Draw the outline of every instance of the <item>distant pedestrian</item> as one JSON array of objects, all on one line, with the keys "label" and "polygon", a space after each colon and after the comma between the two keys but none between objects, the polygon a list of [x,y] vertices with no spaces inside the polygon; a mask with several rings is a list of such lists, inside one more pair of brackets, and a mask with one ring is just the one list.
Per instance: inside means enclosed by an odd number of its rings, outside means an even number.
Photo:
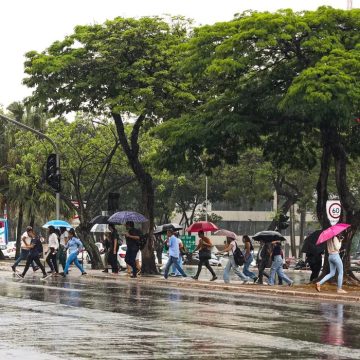
[{"label": "distant pedestrian", "polygon": [[139,250],[139,241],[141,237],[141,231],[135,228],[134,223],[133,221],[127,221],[125,225],[127,230],[125,234],[127,248],[125,257],[125,261],[132,269],[132,273],[131,278],[136,278],[137,276],[136,257]]},{"label": "distant pedestrian", "polygon": [[227,252],[229,256],[229,259],[226,266],[224,270],[223,278],[225,283],[229,283],[230,281],[230,272],[232,268],[234,272],[244,283],[248,283],[250,279],[241,271],[239,267],[235,262],[234,257],[233,255],[238,245],[235,239],[230,237],[227,237],[227,244],[223,252]]},{"label": "distant pedestrian", "polygon": [[101,272],[108,273],[108,267],[109,263],[108,260],[110,244],[109,237],[110,239],[110,233],[108,232],[107,231],[104,235],[103,243],[104,249],[104,270]]},{"label": "distant pedestrian", "polygon": [[165,267],[164,274],[164,278],[167,279],[168,277],[169,270],[172,265],[176,266],[175,267],[183,277],[187,277],[186,273],[183,270],[178,264],[178,259],[180,255],[179,242],[181,241],[174,234],[174,230],[167,230],[168,243],[169,251],[169,259]]},{"label": "distant pedestrian", "polygon": [[271,259],[272,257],[272,263],[271,267],[269,280],[268,285],[272,286],[273,285],[275,284],[275,275],[277,274],[279,278],[280,280],[280,278],[286,282],[289,286],[293,286],[293,281],[284,273],[283,268],[283,259],[281,246],[281,242],[279,241],[273,241],[272,244],[273,245],[272,254]]},{"label": "distant pedestrian", "polygon": [[46,273],[45,269],[41,262],[39,258],[43,251],[43,247],[40,238],[35,233],[33,229],[29,229],[27,232],[29,236],[31,239],[29,247],[29,252],[24,270],[23,270],[22,274],[16,273],[16,275],[20,278],[24,278],[32,262],[35,262],[41,270],[43,274],[42,280],[45,280],[48,276]]},{"label": "distant pedestrian", "polygon": [[344,238],[342,235],[334,237],[327,241],[327,248],[329,255],[328,259],[330,268],[330,271],[323,279],[316,283],[316,290],[320,292],[321,286],[323,284],[330,279],[335,276],[337,270],[338,273],[337,282],[337,293],[348,293],[342,289],[343,281],[343,264],[339,252],[340,251],[342,242]]},{"label": "distant pedestrian", "polygon": [[263,284],[263,278],[265,275],[265,277],[269,278],[269,276],[265,271],[266,268],[271,266],[271,243],[266,243],[261,241],[260,243],[260,247],[257,256],[258,276],[258,282],[259,284]]},{"label": "distant pedestrian", "polygon": [[110,224],[108,226],[110,231],[109,236],[108,260],[108,262],[111,266],[113,275],[114,274],[118,274],[119,270],[117,256],[120,244],[120,238],[118,233],[114,225]]},{"label": "distant pedestrian", "polygon": [[68,232],[65,227],[60,227],[60,233],[58,253],[58,259],[64,271],[66,263],[67,256],[67,252],[65,248],[67,242],[69,237]]},{"label": "distant pedestrian", "polygon": [[50,273],[54,274],[58,274],[57,256],[57,252],[59,247],[59,240],[56,232],[54,227],[49,225],[48,232],[49,230],[48,247],[49,247],[46,261],[50,268]]},{"label": "distant pedestrian", "polygon": [[71,264],[74,263],[78,268],[81,272],[82,276],[87,274],[84,270],[77,257],[80,252],[84,249],[82,242],[76,237],[75,230],[73,229],[68,230],[69,238],[65,247],[66,251],[68,248],[69,252],[69,255],[67,259],[64,271],[65,272],[61,273],[65,278],[68,274],[68,271]]},{"label": "distant pedestrian", "polygon": [[243,267],[243,271],[244,275],[252,279],[253,279],[254,283],[257,281],[258,277],[254,273],[249,270],[249,268],[254,258],[254,249],[253,244],[249,236],[248,235],[244,235],[242,239],[245,245],[244,254],[245,262]]},{"label": "distant pedestrian", "polygon": [[[178,234],[176,232],[175,236],[178,238],[179,242],[179,254],[178,263],[179,267],[183,268],[183,260],[182,256],[183,256],[184,247],[181,239],[180,239]],[[181,276],[181,273],[176,269],[174,265],[173,264],[172,268],[173,275],[178,277]]]},{"label": "distant pedestrian", "polygon": [[[11,267],[14,272],[16,272],[16,268],[22,260],[27,260],[30,250],[31,236],[30,238],[29,232],[33,231],[31,226],[27,226],[26,231],[22,234],[21,239],[21,245],[20,254],[19,256],[15,262]],[[31,265],[33,269],[34,272],[39,269],[37,268],[34,262],[32,262]]]},{"label": "distant pedestrian", "polygon": [[209,261],[211,258],[211,253],[212,243],[210,239],[204,235],[204,231],[199,231],[198,233],[199,239],[200,237],[199,242],[195,250],[193,251],[199,251],[199,262],[197,271],[196,275],[192,277],[193,279],[198,280],[198,278],[201,272],[203,264],[209,270],[212,275],[212,277],[209,281],[214,281],[218,278],[217,277],[214,271],[211,266],[210,267]]}]

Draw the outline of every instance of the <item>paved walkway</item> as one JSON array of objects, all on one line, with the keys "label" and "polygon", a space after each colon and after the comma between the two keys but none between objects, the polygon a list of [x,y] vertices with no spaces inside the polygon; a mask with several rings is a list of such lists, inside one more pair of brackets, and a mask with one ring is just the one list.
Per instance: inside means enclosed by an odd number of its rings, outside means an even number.
[{"label": "paved walkway", "polygon": [[[166,280],[161,276],[141,276],[140,278],[132,279],[124,272],[114,275],[110,273],[104,273],[100,270],[96,270],[86,269],[88,277],[102,279],[105,281],[122,281],[137,282],[157,287],[163,287],[168,288],[170,287],[188,289],[198,289],[222,292],[248,293],[271,296],[295,297],[304,300],[308,299],[317,300],[327,300],[339,302],[355,302],[360,304],[360,282],[359,287],[353,286],[352,287],[345,285],[344,289],[349,293],[345,294],[336,294],[336,285],[332,284],[324,284],[320,293],[316,291],[314,284],[302,284],[289,287],[285,285],[281,286],[273,286],[253,284],[242,284],[238,281],[234,281],[229,284],[225,284],[221,278],[211,283],[209,280],[194,280],[190,277],[186,278],[170,277]],[[8,261],[0,261],[0,271],[11,271],[10,264]],[[74,268],[74,272],[69,274],[72,277],[80,276],[78,270]]]}]

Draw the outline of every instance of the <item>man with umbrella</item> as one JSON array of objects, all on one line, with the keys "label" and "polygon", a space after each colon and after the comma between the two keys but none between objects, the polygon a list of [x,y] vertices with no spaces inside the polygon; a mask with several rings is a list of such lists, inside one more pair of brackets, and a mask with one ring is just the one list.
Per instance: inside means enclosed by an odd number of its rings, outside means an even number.
[{"label": "man with umbrella", "polygon": [[141,234],[140,230],[136,229],[133,221],[127,221],[125,224],[127,231],[125,234],[127,248],[125,257],[125,261],[132,269],[132,273],[131,278],[135,278],[137,277],[136,256],[139,249],[138,241],[139,241],[142,234]]}]

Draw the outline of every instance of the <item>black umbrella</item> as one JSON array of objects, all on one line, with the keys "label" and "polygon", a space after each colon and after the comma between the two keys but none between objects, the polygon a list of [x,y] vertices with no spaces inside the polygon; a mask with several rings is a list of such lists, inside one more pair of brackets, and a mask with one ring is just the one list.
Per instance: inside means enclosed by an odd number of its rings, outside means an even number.
[{"label": "black umbrella", "polygon": [[109,216],[101,215],[99,215],[95,217],[89,222],[92,224],[109,224],[109,221],[108,223]]},{"label": "black umbrella", "polygon": [[326,246],[326,242],[321,243],[320,245],[316,245],[316,243],[322,231],[323,230],[317,230],[307,236],[304,241],[301,250],[301,252],[306,253],[310,253],[316,255],[321,253],[325,251]]},{"label": "black umbrella", "polygon": [[164,224],[156,227],[154,231],[154,234],[159,234],[164,233],[168,230],[174,230],[174,231],[183,229],[183,226],[180,225],[175,223],[167,223],[169,224]]},{"label": "black umbrella", "polygon": [[257,233],[253,236],[252,237],[254,240],[259,241],[270,242],[278,240],[282,241],[286,241],[285,237],[280,233],[276,231],[273,231],[267,230],[265,231],[261,231]]}]

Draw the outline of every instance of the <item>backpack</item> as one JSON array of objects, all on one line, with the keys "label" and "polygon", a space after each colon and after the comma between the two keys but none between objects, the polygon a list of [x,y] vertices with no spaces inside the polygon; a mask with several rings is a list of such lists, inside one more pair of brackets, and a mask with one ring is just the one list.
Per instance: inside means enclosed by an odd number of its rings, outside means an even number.
[{"label": "backpack", "polygon": [[143,250],[145,247],[149,238],[149,234],[142,234],[141,236],[140,234],[140,239],[138,240],[138,244],[139,250]]},{"label": "backpack", "polygon": [[242,252],[239,247],[238,247],[236,242],[235,241],[236,247],[236,248],[234,252],[233,253],[234,260],[235,262],[238,266],[242,266],[244,264],[245,260],[245,258]]}]

